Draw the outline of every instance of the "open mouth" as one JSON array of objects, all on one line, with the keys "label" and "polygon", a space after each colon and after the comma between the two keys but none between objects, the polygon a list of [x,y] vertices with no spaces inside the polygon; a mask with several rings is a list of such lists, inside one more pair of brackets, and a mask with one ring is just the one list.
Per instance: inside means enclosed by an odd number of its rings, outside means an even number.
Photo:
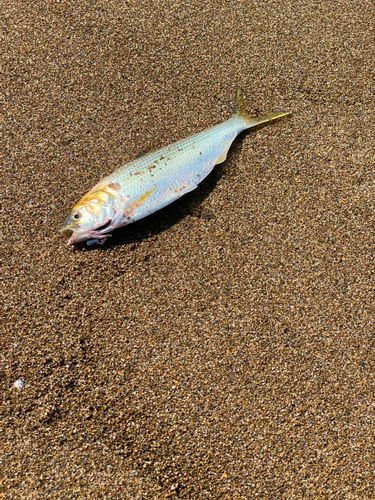
[{"label": "open mouth", "polygon": [[63,237],[68,239],[68,245],[73,245],[80,242],[88,240],[88,241],[97,239],[105,241],[110,235],[102,236],[102,232],[109,228],[112,224],[113,218],[102,225],[95,229],[91,230],[84,230],[84,228],[79,228],[79,225],[75,228],[63,226],[60,231]]},{"label": "open mouth", "polygon": [[70,238],[72,235],[74,231],[71,229],[63,229],[59,232],[61,232],[62,236],[66,238]]},{"label": "open mouth", "polygon": [[96,229],[97,232],[103,231],[104,230],[110,226],[112,222],[112,220],[111,218],[108,222],[101,226]]}]

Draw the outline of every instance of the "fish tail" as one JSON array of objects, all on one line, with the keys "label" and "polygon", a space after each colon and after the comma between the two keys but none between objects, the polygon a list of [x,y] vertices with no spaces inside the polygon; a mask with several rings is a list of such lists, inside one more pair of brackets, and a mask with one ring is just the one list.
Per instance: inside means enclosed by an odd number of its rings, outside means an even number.
[{"label": "fish tail", "polygon": [[287,115],[292,114],[289,112],[277,112],[269,113],[262,115],[258,117],[252,117],[247,113],[245,105],[245,98],[243,90],[240,86],[237,86],[236,89],[233,107],[232,113],[231,117],[238,117],[244,119],[246,122],[246,129],[280,118]]}]

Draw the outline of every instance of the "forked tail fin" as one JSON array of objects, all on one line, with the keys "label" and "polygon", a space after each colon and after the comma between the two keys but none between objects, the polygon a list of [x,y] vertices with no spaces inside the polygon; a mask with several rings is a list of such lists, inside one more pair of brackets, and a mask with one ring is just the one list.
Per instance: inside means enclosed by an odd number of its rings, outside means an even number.
[{"label": "forked tail fin", "polygon": [[243,89],[239,86],[237,86],[234,101],[232,113],[231,117],[240,117],[246,120],[246,128],[250,128],[263,123],[268,122],[287,115],[292,114],[289,112],[275,112],[262,115],[258,117],[252,117],[247,113],[245,105],[245,99]]}]

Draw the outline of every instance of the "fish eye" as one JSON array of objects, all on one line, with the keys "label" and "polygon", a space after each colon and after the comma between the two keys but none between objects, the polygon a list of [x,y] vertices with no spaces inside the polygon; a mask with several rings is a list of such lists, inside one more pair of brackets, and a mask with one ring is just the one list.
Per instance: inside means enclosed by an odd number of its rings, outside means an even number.
[{"label": "fish eye", "polygon": [[78,220],[79,220],[80,216],[81,215],[77,212],[73,214],[73,219]]}]

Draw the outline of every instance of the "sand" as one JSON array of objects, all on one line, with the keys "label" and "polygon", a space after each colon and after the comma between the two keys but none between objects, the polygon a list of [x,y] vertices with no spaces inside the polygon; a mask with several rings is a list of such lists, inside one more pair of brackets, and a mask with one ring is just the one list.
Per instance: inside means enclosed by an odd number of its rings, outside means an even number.
[{"label": "sand", "polygon": [[[375,308],[374,35],[373,2],[353,0],[320,2],[236,1],[43,1],[6,0],[2,5],[1,260],[3,325],[0,372],[2,405],[0,440],[0,499],[220,499],[375,498],[375,355],[374,312]],[[94,184],[148,146],[159,147],[221,122],[229,116],[236,84],[245,89],[251,114],[289,109],[293,116],[239,137],[224,162],[195,191],[149,218],[115,232],[104,246],[69,248],[59,232],[63,219],[76,201]]]}]

